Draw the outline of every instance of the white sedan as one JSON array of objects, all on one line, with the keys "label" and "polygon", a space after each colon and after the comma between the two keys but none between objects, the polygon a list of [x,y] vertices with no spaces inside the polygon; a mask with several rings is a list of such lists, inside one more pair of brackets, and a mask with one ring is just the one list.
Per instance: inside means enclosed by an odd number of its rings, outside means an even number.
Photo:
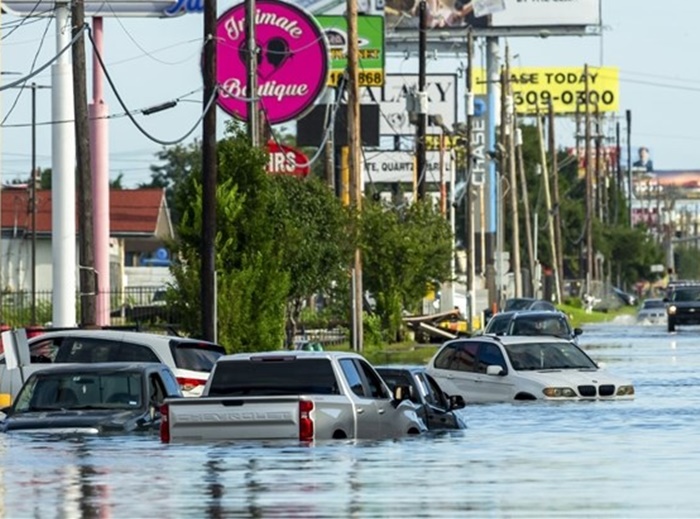
[{"label": "white sedan", "polygon": [[427,371],[448,394],[460,395],[469,403],[504,402],[523,400],[606,400],[633,399],[635,392],[632,382],[613,375],[602,369],[579,347],[571,342],[557,338],[512,336],[494,337],[481,336],[477,338],[457,339],[446,342],[430,360]]},{"label": "white sedan", "polygon": [[644,324],[664,324],[667,322],[666,303],[661,298],[654,298],[650,299],[645,299],[637,314],[637,322]]}]

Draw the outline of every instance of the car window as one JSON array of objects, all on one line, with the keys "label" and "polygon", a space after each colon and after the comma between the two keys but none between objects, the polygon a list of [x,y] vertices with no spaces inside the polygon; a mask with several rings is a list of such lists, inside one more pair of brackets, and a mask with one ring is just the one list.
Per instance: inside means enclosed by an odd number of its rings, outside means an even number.
[{"label": "car window", "polygon": [[436,381],[431,376],[426,373],[419,373],[417,377],[423,388],[426,401],[432,405],[442,409],[447,409],[448,405],[444,393]]},{"label": "car window", "polygon": [[217,359],[225,353],[224,347],[207,343],[201,343],[190,341],[183,341],[171,340],[170,347],[177,368],[210,373]]},{"label": "car window", "polygon": [[643,304],[643,308],[645,309],[649,309],[664,308],[665,304],[663,300],[646,300]]},{"label": "car window", "polygon": [[497,345],[489,343],[482,343],[479,350],[478,368],[475,370],[482,373],[486,373],[488,366],[493,365],[501,366],[505,371],[506,367],[506,364],[502,353],[500,349]]},{"label": "car window", "polygon": [[508,326],[511,320],[511,316],[506,316],[500,317],[495,315],[491,320],[487,326],[486,333],[499,335],[507,333]]},{"label": "car window", "polygon": [[458,346],[452,359],[449,369],[459,371],[474,372],[477,366],[476,362],[478,346],[478,343],[463,343]]},{"label": "car window", "polygon": [[112,362],[160,362],[160,360],[150,347],[126,342],[112,348],[109,360]]},{"label": "car window", "polygon": [[366,361],[357,359],[359,364],[368,384],[371,398],[384,399],[389,399],[390,396],[380,376],[375,371]]},{"label": "car window", "polygon": [[115,347],[120,345],[120,343],[102,339],[88,338],[65,338],[59,349],[55,359],[56,363],[67,363],[71,362],[80,363],[86,363],[109,362],[111,352]]},{"label": "car window", "polygon": [[383,380],[385,381],[392,393],[398,385],[410,387],[410,400],[417,404],[421,403],[420,397],[417,393],[416,389],[412,383],[411,378],[407,372],[399,371],[378,370]]},{"label": "car window", "polygon": [[356,395],[364,397],[365,394],[361,376],[355,364],[352,359],[341,359],[339,362],[351,391]]},{"label": "car window", "polygon": [[166,391],[163,383],[158,373],[152,373],[149,377],[148,383],[149,385],[148,389],[149,401],[150,405],[160,405],[163,401],[166,395]]},{"label": "car window", "polygon": [[454,344],[443,346],[443,348],[439,352],[435,359],[434,363],[435,369],[448,369],[452,361],[452,357],[454,356],[456,348]]}]

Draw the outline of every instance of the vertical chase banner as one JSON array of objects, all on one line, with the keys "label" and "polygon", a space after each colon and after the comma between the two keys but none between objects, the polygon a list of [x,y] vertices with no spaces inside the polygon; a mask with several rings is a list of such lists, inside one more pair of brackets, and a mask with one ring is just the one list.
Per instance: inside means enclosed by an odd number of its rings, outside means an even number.
[{"label": "vertical chase banner", "polygon": [[278,124],[298,118],[310,110],[324,91],[328,80],[329,66],[328,44],[324,32],[312,16],[297,6],[277,0],[257,0],[255,17],[256,33],[256,43],[259,48],[257,74],[258,84],[256,93],[249,92],[247,82],[247,44],[245,36],[245,3],[238,4],[224,13],[217,21],[217,82],[223,86],[217,101],[222,109],[237,119],[244,121],[249,119],[248,102],[252,94],[259,98],[259,107],[269,124]]}]

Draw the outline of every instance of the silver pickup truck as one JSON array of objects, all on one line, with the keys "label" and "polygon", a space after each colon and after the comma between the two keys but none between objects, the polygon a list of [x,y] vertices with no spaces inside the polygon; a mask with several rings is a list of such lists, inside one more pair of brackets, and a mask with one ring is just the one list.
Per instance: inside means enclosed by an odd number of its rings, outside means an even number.
[{"label": "silver pickup truck", "polygon": [[166,399],[162,407],[161,440],[165,442],[244,440],[295,440],[305,442],[334,439],[374,439],[393,438],[423,433],[426,429],[409,397],[408,388],[398,386],[392,393],[372,366],[359,354],[344,352],[283,351],[230,355],[219,357],[200,398]]}]

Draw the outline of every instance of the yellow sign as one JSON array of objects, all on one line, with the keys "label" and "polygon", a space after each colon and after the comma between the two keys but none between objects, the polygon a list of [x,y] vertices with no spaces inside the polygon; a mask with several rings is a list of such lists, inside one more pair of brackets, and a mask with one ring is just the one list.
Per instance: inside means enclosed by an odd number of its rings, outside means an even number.
[{"label": "yellow sign", "polygon": [[[383,86],[384,82],[384,70],[380,69],[371,69],[369,70],[363,70],[358,73],[359,79],[359,86]],[[329,75],[328,86],[338,86],[345,71],[339,70],[331,70]]]},{"label": "yellow sign", "polygon": [[[586,109],[586,82],[584,67],[557,67],[547,68],[525,67],[515,67],[510,69],[510,77],[516,109],[518,114],[531,114],[539,110],[544,114],[551,100],[555,114],[575,113],[578,109],[582,114]],[[615,67],[588,67],[589,106],[591,111],[614,112],[619,111],[619,70]],[[486,82],[484,70],[475,70],[474,80],[475,95],[486,94]]]}]

